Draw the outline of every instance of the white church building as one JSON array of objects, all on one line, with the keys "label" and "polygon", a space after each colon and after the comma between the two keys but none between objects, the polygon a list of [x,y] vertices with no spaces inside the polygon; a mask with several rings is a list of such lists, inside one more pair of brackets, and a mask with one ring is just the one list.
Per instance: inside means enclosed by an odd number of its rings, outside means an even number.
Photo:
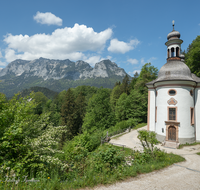
[{"label": "white church building", "polygon": [[174,30],[174,22],[173,25],[173,31],[166,36],[168,41],[164,44],[167,46],[167,62],[161,68],[156,79],[146,84],[148,88],[148,119],[147,130],[151,131],[155,131],[157,135],[157,139],[161,142],[174,142],[178,144],[192,143],[196,141],[200,141],[200,78],[193,74],[188,67],[184,62],[184,55],[180,54],[181,45],[183,41],[180,38],[180,33]]}]

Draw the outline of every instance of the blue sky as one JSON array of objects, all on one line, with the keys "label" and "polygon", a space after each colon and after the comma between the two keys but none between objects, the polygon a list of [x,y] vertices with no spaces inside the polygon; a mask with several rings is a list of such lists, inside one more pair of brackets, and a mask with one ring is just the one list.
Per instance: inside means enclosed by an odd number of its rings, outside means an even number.
[{"label": "blue sky", "polygon": [[35,0],[33,1],[21,0],[0,1],[0,67],[3,68],[9,63],[17,59],[33,60],[41,57],[53,59],[69,59],[73,61],[82,60],[88,62],[91,66],[103,59],[109,59],[116,63],[132,76],[134,72],[139,71],[145,63],[150,62],[159,69],[166,63],[166,46],[164,45],[167,40],[167,34],[172,31],[172,20],[175,20],[175,29],[181,33],[181,39],[184,41],[182,45],[182,50],[186,50],[188,46],[200,33],[200,1],[196,0],[190,1],[186,0],[178,1],[170,0],[166,1],[156,0],[89,0],[59,0],[55,1],[49,0]]}]

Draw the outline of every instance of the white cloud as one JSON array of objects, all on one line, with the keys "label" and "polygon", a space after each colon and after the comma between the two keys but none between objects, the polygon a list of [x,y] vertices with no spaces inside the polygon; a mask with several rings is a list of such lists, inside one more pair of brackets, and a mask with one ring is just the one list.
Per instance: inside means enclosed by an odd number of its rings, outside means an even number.
[{"label": "white cloud", "polygon": [[0,58],[2,58],[2,54],[0,50]]},{"label": "white cloud", "polygon": [[142,71],[140,70],[134,70],[133,73],[134,75],[137,71],[138,74]]},{"label": "white cloud", "polygon": [[134,40],[130,40],[130,42],[128,43],[122,42],[124,41],[120,41],[117,39],[112,39],[110,42],[110,46],[108,47],[108,51],[115,53],[121,53],[123,54],[133,49],[140,43],[139,40],[135,39]]},{"label": "white cloud", "polygon": [[92,56],[84,60],[84,61],[88,63],[93,67],[94,67],[96,63],[100,62],[100,61],[108,59],[111,60],[112,57],[111,56],[107,56],[106,58],[101,57],[100,55],[95,55],[97,56]]},{"label": "white cloud", "polygon": [[0,60],[0,66],[6,66],[7,64],[8,63],[2,62]]},{"label": "white cloud", "polygon": [[7,62],[10,62],[16,59],[22,59],[29,60],[36,59],[42,57],[52,59],[65,59],[78,60],[82,59],[83,60],[88,58],[81,52],[88,51],[100,51],[104,49],[107,40],[111,38],[112,33],[112,29],[109,28],[105,30],[98,33],[93,30],[93,28],[88,27],[84,25],[75,24],[74,27],[66,27],[61,29],[57,29],[51,34],[36,34],[32,36],[25,35],[19,34],[21,35],[15,35],[9,34],[5,37],[4,41],[9,45],[5,51],[5,57]]},{"label": "white cloud", "polygon": [[158,58],[154,57],[152,57],[147,60],[148,64],[150,61],[151,63]]},{"label": "white cloud", "polygon": [[132,72],[128,72],[129,75],[134,76],[134,75],[137,71],[138,75],[141,71],[142,70],[135,70]]},{"label": "white cloud", "polygon": [[95,64],[101,61],[101,58],[98,54],[97,56],[93,56],[86,59],[85,62],[89,63],[92,67],[96,65]]},{"label": "white cloud", "polygon": [[42,13],[38,11],[34,17],[33,17],[36,22],[38,23],[50,25],[56,25],[61,26],[62,24],[62,19],[56,16],[50,12]]},{"label": "white cloud", "polygon": [[144,65],[145,63],[144,58],[141,58],[141,64]]},{"label": "white cloud", "polygon": [[138,64],[138,60],[136,59],[131,59],[131,58],[127,60],[129,63],[134,64]]}]

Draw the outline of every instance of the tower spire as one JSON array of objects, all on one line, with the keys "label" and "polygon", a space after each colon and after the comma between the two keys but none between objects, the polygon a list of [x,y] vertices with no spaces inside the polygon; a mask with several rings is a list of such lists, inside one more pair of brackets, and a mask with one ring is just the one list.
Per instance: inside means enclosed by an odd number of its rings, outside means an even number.
[{"label": "tower spire", "polygon": [[175,21],[173,19],[172,23],[173,29],[174,32],[174,27],[175,23],[174,25]]}]

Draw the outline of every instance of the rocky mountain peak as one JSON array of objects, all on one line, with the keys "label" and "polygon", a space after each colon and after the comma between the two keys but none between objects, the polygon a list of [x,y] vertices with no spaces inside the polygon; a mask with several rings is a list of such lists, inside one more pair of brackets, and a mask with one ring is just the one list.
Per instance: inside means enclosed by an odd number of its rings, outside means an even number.
[{"label": "rocky mountain peak", "polygon": [[80,60],[76,62],[73,62],[68,59],[64,60],[58,60],[48,59],[40,57],[41,58],[30,61],[18,59],[8,64],[6,68],[0,70],[0,77],[2,77],[6,75],[15,75],[16,77],[21,76],[26,77],[24,78],[31,77],[40,77],[44,79],[45,80],[51,79],[58,80],[64,78],[66,78],[70,80],[74,80],[92,78],[102,77],[103,78],[112,76],[117,75],[115,76],[120,76],[122,77],[126,75],[126,73],[123,69],[118,67],[116,63],[112,62],[109,60],[103,60],[95,64],[94,68],[91,67],[87,62]]}]

